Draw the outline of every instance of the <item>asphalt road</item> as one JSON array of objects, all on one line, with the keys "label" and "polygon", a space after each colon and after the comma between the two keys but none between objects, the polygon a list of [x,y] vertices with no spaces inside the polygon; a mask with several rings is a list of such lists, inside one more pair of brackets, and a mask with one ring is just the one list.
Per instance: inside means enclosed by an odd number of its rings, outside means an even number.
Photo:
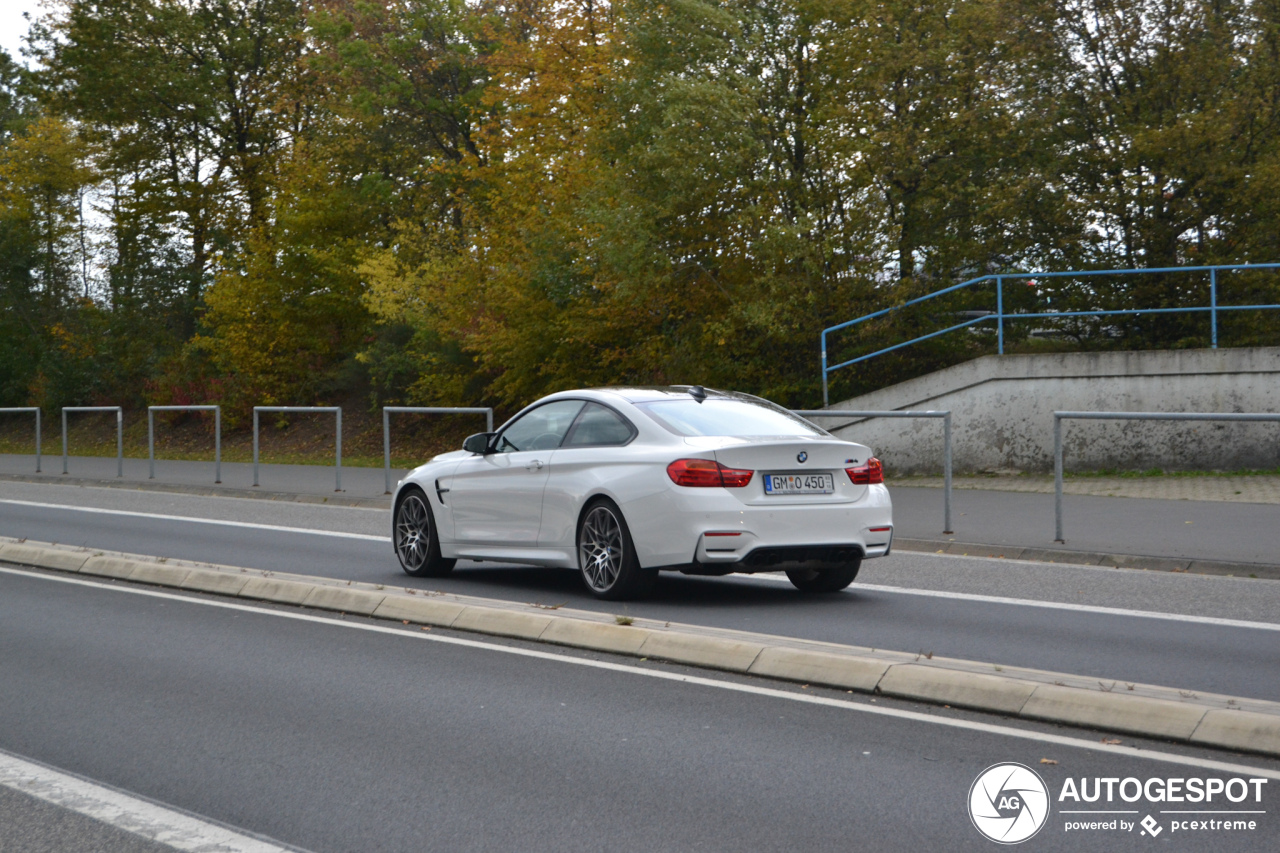
[{"label": "asphalt road", "polygon": [[[441,590],[462,594],[569,606],[659,619],[1088,675],[1106,681],[1151,683],[1184,689],[1280,701],[1280,631],[1238,627],[920,594],[942,591],[1270,622],[1280,621],[1280,585],[1273,582],[1008,562],[905,553],[867,563],[860,583],[840,595],[807,597],[772,577],[695,578],[665,574],[652,601],[605,604],[586,594],[575,572],[469,563],[444,580],[418,580],[403,575],[386,542],[302,532],[223,526],[184,520],[104,514],[0,502],[0,535],[76,544],[102,549]],[[198,514],[294,527],[377,536],[388,520],[385,512],[210,498],[202,504],[166,495],[157,509],[146,494],[44,487],[44,496],[78,492],[90,502],[109,497],[124,511]],[[914,593],[883,588],[912,582]],[[117,499],[129,495],[128,508]]]},{"label": "asphalt road", "polygon": [[[943,491],[938,488],[891,485],[897,534],[907,538],[1233,562],[1275,564],[1280,550],[1280,508],[1275,505],[1069,495],[1065,496],[1065,544],[1054,543],[1053,495],[958,488],[953,494],[953,535],[943,535]],[[115,483],[240,492],[252,489],[252,466],[245,463],[223,463],[223,484],[213,485],[213,463],[157,459],[155,481],[148,481],[147,459],[124,459],[124,477],[117,482],[115,458],[72,457],[69,462],[70,476]],[[343,493],[334,493],[334,469],[330,466],[265,464],[260,465],[261,491],[305,494],[317,498],[385,501],[383,469],[343,467]],[[34,456],[0,453],[0,475],[34,476]],[[45,453],[42,474],[50,486],[57,486],[62,457]],[[0,493],[24,485],[0,481]],[[393,468],[392,483],[406,472]],[[46,443],[45,450],[60,450],[52,443]]]},{"label": "asphalt road", "polygon": [[[745,692],[779,685],[624,660],[609,669],[581,664],[611,659],[559,652],[520,656],[520,644],[450,644],[448,632],[412,632],[351,619],[343,625],[278,616],[279,611],[228,607],[4,572],[0,584],[0,748],[235,827],[314,851],[594,850],[622,847],[644,850],[992,850],[971,823],[965,806],[975,777],[994,762],[1017,761],[1039,770],[1052,794],[1051,816],[1029,849],[1075,851],[1147,849],[1152,839],[1135,831],[1067,832],[1057,795],[1067,778],[1231,776],[1242,773],[1159,760],[1161,754],[1239,763],[1278,774],[1280,762],[1129,740],[1142,754],[1098,751],[1097,734],[1031,724],[997,730],[957,729],[946,721],[1004,722],[971,714],[786,686],[777,693]],[[1274,850],[1280,843],[1276,778],[1265,786],[1257,830],[1182,836],[1166,829],[1161,850]],[[695,684],[653,676],[687,673],[710,679]],[[1160,807],[1140,802],[1127,816],[1133,822]],[[1070,745],[1045,739],[1065,735],[1082,739]],[[891,716],[904,708],[926,717]]]}]

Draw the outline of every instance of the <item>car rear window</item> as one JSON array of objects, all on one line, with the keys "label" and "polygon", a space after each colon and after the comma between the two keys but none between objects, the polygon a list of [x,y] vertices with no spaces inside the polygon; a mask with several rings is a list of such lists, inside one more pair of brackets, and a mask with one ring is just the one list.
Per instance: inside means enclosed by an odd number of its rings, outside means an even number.
[{"label": "car rear window", "polygon": [[677,435],[686,436],[722,436],[741,437],[764,436],[803,436],[826,435],[823,431],[799,417],[779,409],[742,400],[710,398],[700,403],[691,398],[636,403],[638,407],[661,425]]}]

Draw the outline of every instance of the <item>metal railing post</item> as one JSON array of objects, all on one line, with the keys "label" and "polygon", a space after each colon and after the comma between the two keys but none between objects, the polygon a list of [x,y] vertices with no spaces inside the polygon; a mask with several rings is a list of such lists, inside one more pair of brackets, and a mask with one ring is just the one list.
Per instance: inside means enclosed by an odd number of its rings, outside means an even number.
[{"label": "metal railing post", "polygon": [[159,411],[213,411],[215,420],[215,484],[221,484],[221,437],[220,406],[212,404],[188,405],[174,405],[148,406],[148,434],[150,469],[150,479],[155,479],[154,426],[154,412]]},{"label": "metal railing post", "polygon": [[394,413],[427,414],[484,414],[486,419],[486,432],[493,433],[494,413],[492,407],[424,407],[384,406],[383,412],[384,466],[384,489],[386,494],[391,494],[390,414]]},{"label": "metal railing post", "polygon": [[221,484],[221,435],[220,412],[220,406],[215,406],[215,484]]},{"label": "metal railing post", "polygon": [[1211,348],[1216,349],[1218,345],[1217,302],[1216,269],[1211,269],[1210,295],[1211,335]]},{"label": "metal railing post", "polygon": [[41,434],[42,430],[41,409],[38,407],[6,407],[0,409],[0,413],[34,413],[35,417],[35,473],[41,473]]},{"label": "metal railing post", "polygon": [[952,420],[951,411],[946,411],[944,417],[944,534],[950,534],[954,532],[952,528]]},{"label": "metal railing post", "polygon": [[996,280],[997,298],[998,351],[998,354],[1003,355],[1004,353],[1003,297],[1002,288],[1003,277],[997,276]]},{"label": "metal railing post", "polygon": [[259,412],[256,406],[253,411],[253,481],[252,486],[259,487]]},{"label": "metal railing post", "polygon": [[824,408],[829,407],[828,388],[827,351],[827,330],[824,329],[821,336],[821,361],[822,395],[822,403]]},{"label": "metal railing post", "polygon": [[254,406],[253,411],[253,483],[255,487],[259,486],[259,440],[260,430],[259,413],[264,412],[289,413],[309,413],[326,412],[335,414],[335,491],[341,492],[342,414],[342,407],[302,406]]},{"label": "metal railing post", "polygon": [[1055,488],[1055,542],[1064,544],[1063,517],[1063,458],[1062,419],[1059,413],[1055,412],[1053,429],[1054,437],[1054,466]]},{"label": "metal railing post", "polygon": [[389,413],[384,406],[382,414],[384,446],[384,494],[390,494],[391,490],[391,473],[390,440]]},{"label": "metal railing post", "polygon": [[1062,421],[1066,419],[1099,420],[1176,421],[1241,422],[1280,422],[1280,413],[1227,413],[1173,412],[1100,412],[1056,411],[1054,415],[1056,518],[1055,541],[1064,543],[1062,498],[1063,486],[1063,455],[1061,431]]},{"label": "metal railing post", "polygon": [[68,474],[68,457],[67,412],[115,412],[116,416],[117,436],[117,477],[123,477],[123,408],[118,406],[74,406],[61,408],[63,464],[63,474]]}]

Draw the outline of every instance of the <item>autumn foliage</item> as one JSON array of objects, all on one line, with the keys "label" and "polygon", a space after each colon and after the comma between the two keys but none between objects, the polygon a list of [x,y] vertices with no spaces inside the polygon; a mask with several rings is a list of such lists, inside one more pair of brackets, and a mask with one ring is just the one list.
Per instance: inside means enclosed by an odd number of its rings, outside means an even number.
[{"label": "autumn foliage", "polygon": [[[539,0],[58,0],[31,32],[29,68],[0,59],[0,404],[221,402],[235,412],[257,403],[519,404],[545,392],[577,386],[695,382],[750,391],[796,405],[817,403],[820,329],[987,271],[1280,260],[1280,3],[1122,0],[960,0],[956,2]],[[1202,282],[1156,278],[1012,292],[1012,307],[1174,307],[1203,302]],[[1010,347],[1204,346],[1208,327],[1184,316],[1058,328],[1056,339],[1011,326]],[[839,379],[835,393],[865,389],[991,349],[990,336],[980,333],[934,341]],[[980,293],[870,325],[842,343],[848,354],[923,332],[981,304]],[[1225,344],[1276,343],[1264,317],[1238,315],[1223,330]],[[1279,279],[1238,278],[1239,299],[1276,301]]]}]

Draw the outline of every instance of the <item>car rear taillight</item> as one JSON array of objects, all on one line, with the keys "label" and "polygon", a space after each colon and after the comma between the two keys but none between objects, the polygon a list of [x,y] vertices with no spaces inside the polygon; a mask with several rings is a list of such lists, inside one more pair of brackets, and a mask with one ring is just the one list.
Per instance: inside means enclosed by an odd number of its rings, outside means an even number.
[{"label": "car rear taillight", "polygon": [[666,466],[668,474],[672,481],[678,485],[693,487],[725,487],[734,488],[745,487],[752,479],[755,471],[729,468],[713,460],[701,459],[679,459]]},{"label": "car rear taillight", "polygon": [[860,485],[880,484],[884,483],[882,463],[879,459],[872,457],[865,464],[855,467],[845,469],[853,484]]}]

